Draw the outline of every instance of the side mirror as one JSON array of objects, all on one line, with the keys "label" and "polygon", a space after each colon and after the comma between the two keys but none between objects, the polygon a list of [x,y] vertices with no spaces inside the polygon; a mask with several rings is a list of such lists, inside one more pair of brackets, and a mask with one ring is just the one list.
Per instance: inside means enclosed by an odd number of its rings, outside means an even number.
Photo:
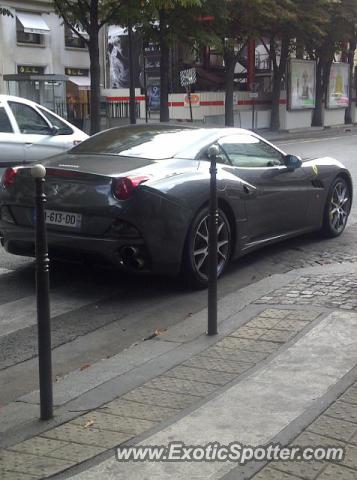
[{"label": "side mirror", "polygon": [[284,162],[286,166],[289,170],[294,170],[301,167],[302,163],[301,159],[297,156],[289,154],[285,156],[284,161]]},{"label": "side mirror", "polygon": [[56,136],[59,132],[60,128],[59,130],[59,127],[55,126],[52,126],[49,130],[49,134],[53,136]]}]

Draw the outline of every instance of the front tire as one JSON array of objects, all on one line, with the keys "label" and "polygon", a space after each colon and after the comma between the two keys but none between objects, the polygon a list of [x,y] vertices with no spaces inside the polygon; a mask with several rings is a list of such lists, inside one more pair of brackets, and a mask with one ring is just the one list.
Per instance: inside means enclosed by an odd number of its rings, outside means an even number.
[{"label": "front tire", "polygon": [[326,237],[332,238],[341,235],[345,228],[351,207],[351,190],[347,181],[342,177],[337,177],[331,185],[327,198],[324,213],[322,232]]},{"label": "front tire", "polygon": [[[198,214],[193,221],[190,227],[187,238],[184,252],[183,265],[183,272],[186,279],[191,286],[198,288],[206,288],[208,284],[208,251],[209,229],[209,212],[208,208],[204,208]],[[218,256],[218,261],[217,276],[221,276],[230,259],[232,245],[231,244],[232,240],[231,229],[229,222],[223,211],[219,208],[218,213],[219,217],[217,235],[218,233],[218,246],[217,250]]]}]

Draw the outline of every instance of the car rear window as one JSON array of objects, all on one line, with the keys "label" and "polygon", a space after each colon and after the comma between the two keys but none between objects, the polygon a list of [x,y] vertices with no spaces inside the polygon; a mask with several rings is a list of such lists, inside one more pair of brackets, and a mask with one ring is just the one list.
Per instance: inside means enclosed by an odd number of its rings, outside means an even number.
[{"label": "car rear window", "polygon": [[129,157],[143,158],[160,160],[177,156],[182,151],[187,151],[188,148],[209,137],[210,133],[204,129],[192,129],[175,127],[155,128],[148,128],[144,126],[143,127],[129,128],[131,127],[113,129],[100,133],[88,139],[72,149],[70,153],[77,154],[108,154]]},{"label": "car rear window", "polygon": [[13,133],[13,130],[9,119],[4,107],[0,107],[0,132],[5,133]]}]

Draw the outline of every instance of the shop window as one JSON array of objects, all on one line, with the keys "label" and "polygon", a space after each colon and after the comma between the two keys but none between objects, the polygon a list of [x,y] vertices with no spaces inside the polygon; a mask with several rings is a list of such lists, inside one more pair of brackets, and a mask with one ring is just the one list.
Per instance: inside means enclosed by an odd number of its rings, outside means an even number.
[{"label": "shop window", "polygon": [[85,41],[74,33],[69,27],[65,25],[65,45],[66,47],[77,48],[83,48],[83,49],[87,47]]},{"label": "shop window", "polygon": [[16,18],[16,22],[17,40],[18,43],[31,44],[41,45],[44,43],[43,39],[43,35],[36,33],[28,33],[24,31],[24,28],[18,18]]}]

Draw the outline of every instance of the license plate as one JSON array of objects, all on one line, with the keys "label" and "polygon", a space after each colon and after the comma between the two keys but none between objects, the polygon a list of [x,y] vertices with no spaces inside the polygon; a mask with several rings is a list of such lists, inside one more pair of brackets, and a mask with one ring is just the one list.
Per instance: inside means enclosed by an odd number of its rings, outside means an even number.
[{"label": "license plate", "polygon": [[47,224],[57,225],[62,226],[75,228],[79,229],[81,227],[82,219],[82,215],[77,213],[72,213],[59,211],[45,210],[45,220]]}]

